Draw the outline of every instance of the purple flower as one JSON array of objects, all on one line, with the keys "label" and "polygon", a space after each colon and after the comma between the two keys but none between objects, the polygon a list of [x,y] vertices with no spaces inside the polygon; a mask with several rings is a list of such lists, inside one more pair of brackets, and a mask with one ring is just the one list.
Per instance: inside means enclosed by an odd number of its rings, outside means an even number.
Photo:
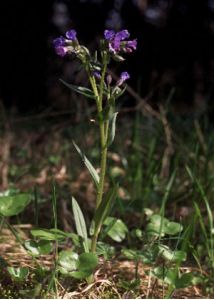
[{"label": "purple flower", "polygon": [[129,38],[130,34],[128,31],[129,30],[123,30],[121,31],[120,31],[116,34],[115,39],[117,39],[121,41],[121,40],[125,40],[125,39]]},{"label": "purple flower", "polygon": [[114,38],[115,34],[116,33],[112,30],[105,30],[104,32],[104,36],[106,40],[112,40]]},{"label": "purple flower", "polygon": [[137,44],[137,40],[136,39],[134,40],[130,41],[132,40],[128,41],[127,40],[126,47],[128,48],[132,48],[130,49],[136,50]]},{"label": "purple flower", "polygon": [[120,78],[123,82],[130,78],[130,74],[129,76],[128,72],[124,71],[126,72],[122,72]]},{"label": "purple flower", "polygon": [[113,40],[109,48],[113,53],[118,52],[119,52],[121,44],[121,41],[129,37],[130,35],[128,31],[127,30],[123,30],[119,32],[115,35]]},{"label": "purple flower", "polygon": [[122,72],[120,76],[120,79],[117,81],[116,86],[119,86],[123,84],[126,80],[130,78],[130,77],[129,73],[125,71],[126,72]]},{"label": "purple flower", "polygon": [[70,30],[68,31],[67,31],[65,35],[66,35],[67,39],[72,40],[72,41],[76,39],[76,36],[77,34],[75,30]]},{"label": "purple flower", "polygon": [[131,52],[134,50],[136,50],[137,44],[137,40],[133,40],[127,41],[130,35],[130,34],[127,29],[123,30],[122,30],[116,33],[112,30],[105,30],[104,33],[105,40],[108,42],[108,47],[110,52],[114,54],[116,54],[120,52]]},{"label": "purple flower", "polygon": [[62,57],[63,57],[67,54],[68,50],[67,47],[59,46],[54,48],[56,49],[55,50],[57,54],[58,55]]},{"label": "purple flower", "polygon": [[53,40],[53,43],[54,47],[65,46],[65,41],[64,37],[60,36],[62,37],[59,37]]}]

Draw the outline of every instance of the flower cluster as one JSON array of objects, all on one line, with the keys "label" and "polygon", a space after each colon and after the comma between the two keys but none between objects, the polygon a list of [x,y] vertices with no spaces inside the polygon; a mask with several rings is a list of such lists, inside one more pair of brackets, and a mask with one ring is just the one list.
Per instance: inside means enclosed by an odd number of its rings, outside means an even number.
[{"label": "flower cluster", "polygon": [[67,54],[74,52],[74,46],[77,46],[78,44],[78,40],[77,42],[76,36],[77,34],[75,30],[70,30],[65,33],[66,38],[62,37],[62,36],[57,38],[53,40],[53,44],[55,48],[56,53],[60,56],[64,57]]},{"label": "flower cluster", "polygon": [[[53,40],[53,44],[56,52],[59,56],[63,57],[67,54],[71,54],[74,53],[81,60],[83,64],[89,64],[90,69],[92,72],[92,74],[96,79],[101,80],[101,75],[100,70],[94,70],[93,61],[90,57],[90,54],[87,48],[79,44],[77,38],[77,34],[75,30],[70,30],[66,32],[65,37],[61,36]],[[104,50],[110,54],[106,57],[112,56],[112,58],[122,61],[125,59],[117,54],[124,53],[129,53],[136,49],[137,45],[137,39],[131,40],[127,40],[130,36],[129,30],[124,30],[117,32],[110,30],[104,30]],[[116,83],[116,87],[119,88],[126,80],[130,78],[129,74],[126,72],[122,72],[120,78]],[[112,79],[108,78],[107,83],[110,85]]]},{"label": "flower cluster", "polygon": [[127,40],[130,36],[130,32],[129,34],[128,30],[123,30],[116,33],[115,31],[111,30],[105,30],[104,33],[104,37],[108,44],[109,50],[111,52],[114,54],[117,54],[121,52],[128,53],[133,52],[131,51],[136,50],[137,45],[137,41],[136,39],[132,40]]}]

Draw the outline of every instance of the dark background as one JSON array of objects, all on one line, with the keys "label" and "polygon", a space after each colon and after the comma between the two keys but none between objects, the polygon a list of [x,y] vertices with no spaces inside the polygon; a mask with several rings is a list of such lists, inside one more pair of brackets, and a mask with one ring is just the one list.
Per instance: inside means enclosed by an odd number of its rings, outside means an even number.
[{"label": "dark background", "polygon": [[70,28],[75,28],[78,33],[78,39],[92,49],[96,47],[98,38],[102,35],[105,28],[112,28],[116,30],[126,28],[131,32],[131,36],[138,39],[138,50],[116,71],[127,70],[131,75],[130,85],[137,90],[144,98],[150,91],[155,91],[151,101],[164,101],[172,87],[175,87],[174,102],[184,106],[205,105],[212,111],[214,92],[213,88],[214,74],[214,22],[213,18],[214,12],[214,0],[158,0],[154,1],[148,0],[92,0],[78,1],[74,0],[54,1],[47,0],[43,1],[8,1],[0,1],[0,99],[8,109],[16,107],[19,112],[40,111],[58,101],[60,106],[61,89],[59,87],[58,78],[63,77],[69,80],[73,79],[68,68],[74,68],[69,58],[61,59],[56,56],[52,47],[52,39],[62,34]]}]

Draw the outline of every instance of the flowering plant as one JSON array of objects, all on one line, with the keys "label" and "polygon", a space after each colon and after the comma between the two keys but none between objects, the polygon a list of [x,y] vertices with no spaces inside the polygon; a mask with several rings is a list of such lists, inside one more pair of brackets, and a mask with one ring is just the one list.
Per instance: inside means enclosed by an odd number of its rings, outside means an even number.
[{"label": "flowering plant", "polygon": [[104,37],[100,42],[99,60],[97,52],[92,55],[89,50],[84,46],[79,44],[75,30],[70,30],[66,32],[65,37],[59,37],[54,39],[53,43],[56,52],[59,56],[63,57],[67,55],[73,55],[80,60],[88,76],[90,88],[69,84],[61,80],[69,88],[87,97],[95,100],[97,109],[98,121],[100,132],[100,171],[99,175],[90,162],[73,141],[73,144],[83,160],[91,175],[95,184],[96,190],[96,206],[90,232],[92,233],[91,244],[88,240],[88,235],[84,218],[79,206],[74,198],[72,200],[72,205],[77,232],[83,241],[83,246],[86,253],[96,253],[96,249],[98,237],[103,224],[109,213],[117,194],[117,186],[115,185],[105,194],[104,187],[106,174],[107,158],[107,152],[115,137],[115,127],[117,114],[116,109],[115,100],[122,95],[125,90],[122,86],[126,80],[130,78],[128,72],[122,72],[118,81],[112,85],[112,76],[107,74],[107,67],[112,59],[118,61],[124,61],[123,54],[130,53],[137,48],[137,40],[128,40],[130,35],[127,29],[117,32],[110,30],[104,30]]}]

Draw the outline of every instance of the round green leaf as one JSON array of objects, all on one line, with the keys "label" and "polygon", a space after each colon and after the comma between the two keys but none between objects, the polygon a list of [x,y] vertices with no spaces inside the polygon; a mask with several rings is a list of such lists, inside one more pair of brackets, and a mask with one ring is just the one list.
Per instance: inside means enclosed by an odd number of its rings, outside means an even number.
[{"label": "round green leaf", "polygon": [[0,199],[0,214],[6,217],[13,216],[18,214],[23,211],[26,206],[30,203],[31,199],[30,200],[30,195],[26,193],[21,193],[23,194],[19,194],[11,196],[1,196]]},{"label": "round green leaf", "polygon": [[65,250],[61,251],[59,255],[58,262],[61,268],[62,267],[66,272],[70,272],[76,270],[77,270],[78,264],[78,254],[69,249],[70,250]]},{"label": "round green leaf", "polygon": [[164,236],[165,232],[164,231],[165,225],[167,224],[168,220],[160,215],[155,214],[150,217],[150,221],[146,228],[146,232],[151,235],[160,236],[158,235]]},{"label": "round green leaf", "polygon": [[185,288],[190,286],[193,285],[194,276],[192,272],[190,272],[182,274],[180,278],[177,278],[176,283],[175,281],[176,288]]},{"label": "round green leaf", "polygon": [[153,269],[151,273],[152,275],[153,276],[166,283],[171,285],[175,285],[175,283],[178,277],[178,271],[177,269],[169,268],[171,269],[164,267],[157,267]]},{"label": "round green leaf", "polygon": [[158,246],[159,250],[159,255],[160,255],[165,259],[171,262],[178,262],[185,261],[186,259],[186,252],[179,250],[171,250],[168,246],[159,244],[161,245]]},{"label": "round green leaf", "polygon": [[182,231],[183,227],[181,224],[174,222],[166,222],[168,223],[164,224],[164,232],[169,235],[174,235],[180,233]]},{"label": "round green leaf", "polygon": [[124,222],[122,220],[113,218],[112,217],[108,217],[105,221],[104,224],[108,226],[109,228],[107,231],[107,235],[113,239],[114,241],[119,242],[123,241],[125,239],[127,232],[128,234],[128,229]]},{"label": "round green leaf", "polygon": [[96,254],[92,253],[83,253],[79,256],[78,265],[78,271],[88,272],[93,272],[96,267],[98,264],[98,259]]}]

